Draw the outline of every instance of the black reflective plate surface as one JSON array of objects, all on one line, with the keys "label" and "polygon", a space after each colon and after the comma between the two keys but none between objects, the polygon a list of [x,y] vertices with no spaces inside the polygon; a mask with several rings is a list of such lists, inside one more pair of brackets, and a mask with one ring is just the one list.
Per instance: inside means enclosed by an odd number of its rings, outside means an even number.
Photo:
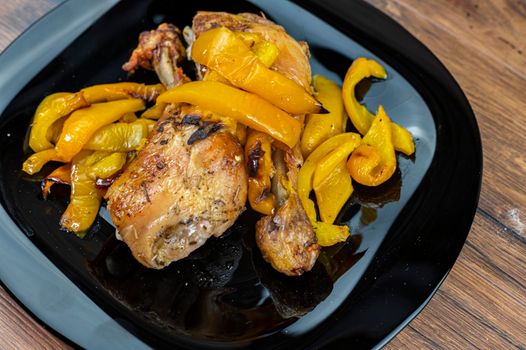
[{"label": "black reflective plate surface", "polygon": [[[199,1],[189,2],[124,0],[108,12],[48,65],[10,102],[0,119],[0,135],[7,135],[0,151],[0,200],[9,217],[21,230],[5,234],[24,235],[71,281],[108,315],[146,343],[154,347],[207,348],[239,347],[272,348],[338,346],[368,348],[381,346],[410,320],[436,289],[452,266],[467,236],[477,204],[481,177],[481,147],[477,125],[465,97],[451,76],[428,50],[389,18],[363,2],[315,1],[296,1],[297,5],[282,1]],[[259,217],[250,211],[245,212],[234,226],[220,239],[211,239],[191,256],[160,271],[147,270],[135,262],[126,246],[114,238],[114,228],[101,216],[83,240],[59,231],[59,218],[67,204],[67,189],[56,191],[52,199],[44,202],[39,196],[39,176],[28,177],[19,170],[25,157],[24,138],[33,113],[40,100],[52,92],[77,90],[88,85],[125,80],[152,82],[156,78],[146,72],[129,77],[119,69],[135,45],[138,34],[166,20],[182,28],[189,24],[196,10],[216,10],[232,12],[264,12],[298,38],[310,42],[314,71],[340,80],[355,56],[376,57],[386,65],[390,79],[371,84],[364,101],[373,111],[380,102],[396,121],[407,127],[416,136],[417,156],[410,158],[399,156],[399,170],[389,182],[374,190],[358,186],[338,220],[351,226],[352,236],[346,243],[325,249],[313,270],[298,279],[282,276],[264,262],[254,242],[254,225]],[[68,337],[68,326],[56,330]],[[93,316],[88,322],[101,322]]]}]

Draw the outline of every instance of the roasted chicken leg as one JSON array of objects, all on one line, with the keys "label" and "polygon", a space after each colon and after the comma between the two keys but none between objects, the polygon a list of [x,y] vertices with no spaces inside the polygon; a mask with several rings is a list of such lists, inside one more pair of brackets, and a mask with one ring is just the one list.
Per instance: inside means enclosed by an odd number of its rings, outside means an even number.
[{"label": "roasted chicken leg", "polygon": [[[107,208],[117,229],[117,234],[130,248],[136,259],[147,267],[159,269],[187,256],[194,250],[203,245],[209,237],[222,235],[235,221],[245,207],[247,192],[247,178],[243,157],[243,151],[238,139],[219,123],[205,121],[208,112],[189,106],[170,106],[165,109],[163,117],[136,158],[109,189],[106,196],[108,201]],[[124,67],[131,71],[140,66],[154,69],[163,83],[169,87],[177,86],[187,79],[177,65],[184,48],[179,38],[179,30],[172,25],[161,24],[157,30],[141,34],[138,48],[134,51],[130,60]]]}]

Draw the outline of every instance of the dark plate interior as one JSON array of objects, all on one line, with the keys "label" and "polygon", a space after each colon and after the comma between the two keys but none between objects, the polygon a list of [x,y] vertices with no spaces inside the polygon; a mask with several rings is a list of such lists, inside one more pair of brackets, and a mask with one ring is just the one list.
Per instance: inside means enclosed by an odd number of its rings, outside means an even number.
[{"label": "dark plate interior", "polygon": [[[183,4],[165,1],[123,1],[105,15],[38,74],[7,107],[0,120],[0,135],[8,135],[0,151],[0,197],[3,206],[22,231],[60,270],[106,312],[134,334],[153,346],[202,347],[231,347],[251,345],[259,348],[334,345],[340,342],[363,349],[378,345],[413,313],[433,292],[454,262],[469,230],[478,198],[481,170],[481,150],[477,127],[465,97],[449,74],[427,49],[385,16],[362,2],[351,3],[304,1],[298,3],[332,25],[390,65],[391,81],[373,84],[365,101],[372,109],[381,101],[392,100],[395,109],[397,92],[390,89],[401,81],[410,83],[422,101],[410,100],[409,105],[423,105],[430,111],[429,120],[402,120],[402,125],[413,126],[418,136],[416,158],[399,157],[399,172],[386,184],[375,190],[358,187],[338,220],[350,224],[353,234],[348,242],[325,250],[313,271],[299,278],[287,278],[277,273],[263,261],[254,241],[254,224],[259,217],[248,210],[221,239],[212,239],[188,258],[160,271],[147,270],[133,260],[126,246],[114,239],[114,228],[101,217],[83,240],[59,231],[58,220],[67,203],[67,188],[57,192],[51,200],[44,201],[38,196],[40,176],[28,177],[21,172],[21,163],[26,156],[23,147],[27,126],[39,101],[52,92],[77,90],[87,85],[125,80],[154,81],[152,74],[142,73],[129,77],[119,69],[134,46],[139,32],[155,27],[162,20],[182,27],[190,23],[196,10],[239,12],[260,12],[259,8],[245,1],[198,1]],[[313,23],[306,20],[284,25],[298,38],[311,41],[315,70],[341,77],[351,62],[350,56],[330,44],[324,45],[310,33],[320,27],[303,28],[300,23]],[[284,2],[275,6],[289,6],[288,10],[264,11],[279,22],[294,10],[293,5]]]}]

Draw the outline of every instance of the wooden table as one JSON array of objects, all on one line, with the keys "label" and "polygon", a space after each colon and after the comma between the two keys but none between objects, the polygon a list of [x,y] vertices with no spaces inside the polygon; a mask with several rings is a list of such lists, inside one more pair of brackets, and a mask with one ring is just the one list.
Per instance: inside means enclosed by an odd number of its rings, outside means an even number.
[{"label": "wooden table", "polygon": [[[481,130],[484,149],[484,174],[481,198],[473,226],[465,246],[452,272],[423,312],[390,343],[386,348],[505,349],[526,349],[526,17],[526,0],[449,0],[431,1],[409,0],[366,0],[396,20],[432,50],[453,74],[467,95],[476,115]],[[65,344],[31,318],[4,290],[0,289],[0,349],[37,348],[67,348]],[[2,50],[28,26],[62,1],[60,0],[2,0],[2,11],[0,15],[0,50]]]}]

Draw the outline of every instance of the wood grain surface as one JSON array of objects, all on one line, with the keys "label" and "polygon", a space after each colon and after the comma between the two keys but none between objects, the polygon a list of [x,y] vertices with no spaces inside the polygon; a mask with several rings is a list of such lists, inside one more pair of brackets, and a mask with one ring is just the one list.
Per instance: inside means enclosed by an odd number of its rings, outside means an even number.
[{"label": "wood grain surface", "polygon": [[[484,150],[484,173],[481,197],[476,217],[465,247],[451,273],[424,311],[394,339],[387,345],[386,349],[526,349],[526,83],[526,0],[366,0],[397,21],[433,51],[455,77],[466,94],[474,110],[481,130]],[[29,316],[4,290],[0,288],[0,349],[40,348],[51,349],[68,347]],[[2,50],[26,28],[62,0],[3,0],[0,15],[0,50]]]}]

